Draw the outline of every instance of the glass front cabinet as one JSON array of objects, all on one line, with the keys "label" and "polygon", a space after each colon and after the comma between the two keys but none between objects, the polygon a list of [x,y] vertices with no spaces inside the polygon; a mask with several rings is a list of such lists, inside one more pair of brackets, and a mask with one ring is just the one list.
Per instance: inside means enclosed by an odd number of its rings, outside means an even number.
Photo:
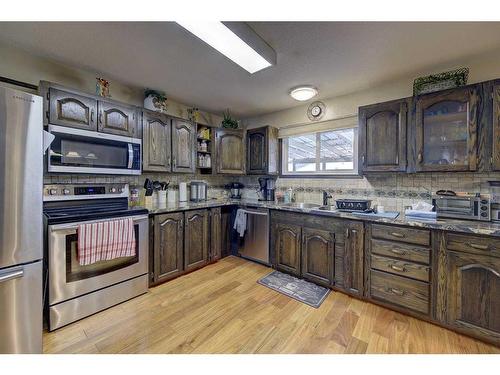
[{"label": "glass front cabinet", "polygon": [[415,115],[416,171],[476,171],[478,154],[477,147],[478,107],[479,102],[477,90],[473,87],[466,87],[462,89],[457,89],[421,96],[416,100]]}]

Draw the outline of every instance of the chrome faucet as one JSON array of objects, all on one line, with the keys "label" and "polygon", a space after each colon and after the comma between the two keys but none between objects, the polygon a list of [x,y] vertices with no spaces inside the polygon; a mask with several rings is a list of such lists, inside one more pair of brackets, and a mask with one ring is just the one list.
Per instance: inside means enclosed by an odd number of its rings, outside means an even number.
[{"label": "chrome faucet", "polygon": [[323,191],[323,206],[326,206],[330,205],[328,203],[328,199],[333,197],[332,196],[332,195],[327,192],[328,191]]}]

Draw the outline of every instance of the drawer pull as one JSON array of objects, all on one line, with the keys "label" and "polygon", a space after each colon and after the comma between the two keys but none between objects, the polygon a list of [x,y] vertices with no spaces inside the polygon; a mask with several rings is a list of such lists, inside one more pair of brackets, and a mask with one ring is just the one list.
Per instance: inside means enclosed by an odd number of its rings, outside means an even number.
[{"label": "drawer pull", "polygon": [[395,237],[400,238],[404,238],[405,236],[404,234],[396,232],[391,232],[390,234]]},{"label": "drawer pull", "polygon": [[396,271],[401,272],[405,272],[408,270],[404,267],[402,267],[392,264],[390,264],[389,267],[390,268]]},{"label": "drawer pull", "polygon": [[489,246],[488,245],[484,245],[472,243],[469,243],[469,246],[476,249],[483,250],[488,250],[489,248]]},{"label": "drawer pull", "polygon": [[388,291],[394,294],[399,296],[403,296],[405,294],[404,290],[402,290],[395,288],[389,288]]},{"label": "drawer pull", "polygon": [[401,250],[393,249],[391,249],[391,252],[395,254],[402,255],[406,255],[406,252]]}]

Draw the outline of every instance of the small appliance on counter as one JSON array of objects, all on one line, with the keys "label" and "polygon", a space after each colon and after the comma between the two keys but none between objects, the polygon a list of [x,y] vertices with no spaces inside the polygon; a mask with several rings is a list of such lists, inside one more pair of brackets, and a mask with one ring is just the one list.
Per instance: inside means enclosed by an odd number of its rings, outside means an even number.
[{"label": "small appliance on counter", "polygon": [[275,180],[272,178],[268,178],[262,177],[258,179],[259,183],[260,186],[259,191],[261,198],[258,199],[261,201],[274,201],[275,199]]},{"label": "small appliance on counter", "polygon": [[495,222],[500,222],[500,181],[489,181],[490,188],[491,192],[491,202],[490,200],[491,206],[491,220]]},{"label": "small appliance on counter", "polygon": [[341,211],[352,212],[364,212],[371,211],[371,200],[357,199],[336,199],[336,205],[337,209]]},{"label": "small appliance on counter", "polygon": [[230,190],[230,198],[233,199],[241,199],[241,193],[243,192],[240,190],[244,188],[244,185],[242,183],[238,182],[233,182],[225,186],[225,188]]},{"label": "small appliance on counter", "polygon": [[208,187],[206,182],[202,181],[191,181],[190,184],[190,200],[194,202],[199,202],[208,200],[207,199],[207,189]]},{"label": "small appliance on counter", "polygon": [[437,218],[447,218],[471,220],[486,221],[491,221],[491,208],[490,197],[487,195],[482,195],[479,193],[458,193],[448,190],[441,190],[432,196],[432,203],[437,214]]}]

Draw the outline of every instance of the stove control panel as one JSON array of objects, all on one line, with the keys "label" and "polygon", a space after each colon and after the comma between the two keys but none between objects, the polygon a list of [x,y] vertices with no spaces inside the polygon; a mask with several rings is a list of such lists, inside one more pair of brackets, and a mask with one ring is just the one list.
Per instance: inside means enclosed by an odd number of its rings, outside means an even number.
[{"label": "stove control panel", "polygon": [[43,201],[68,200],[95,199],[103,198],[128,197],[129,195],[128,184],[46,184],[43,189]]}]

